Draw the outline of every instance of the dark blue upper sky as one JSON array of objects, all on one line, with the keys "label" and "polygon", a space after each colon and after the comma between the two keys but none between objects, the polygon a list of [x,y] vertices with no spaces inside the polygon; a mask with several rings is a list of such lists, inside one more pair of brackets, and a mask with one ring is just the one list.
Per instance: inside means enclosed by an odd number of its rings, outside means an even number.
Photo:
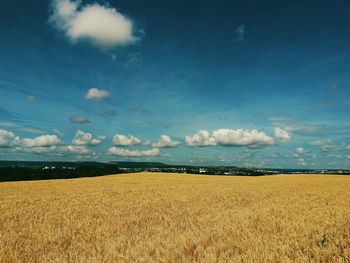
[{"label": "dark blue upper sky", "polygon": [[316,1],[138,1],[134,0],[106,1],[13,1],[0,1],[0,159],[57,160],[95,159],[100,161],[121,160],[153,160],[171,163],[220,164],[245,166],[350,168],[350,0]]}]

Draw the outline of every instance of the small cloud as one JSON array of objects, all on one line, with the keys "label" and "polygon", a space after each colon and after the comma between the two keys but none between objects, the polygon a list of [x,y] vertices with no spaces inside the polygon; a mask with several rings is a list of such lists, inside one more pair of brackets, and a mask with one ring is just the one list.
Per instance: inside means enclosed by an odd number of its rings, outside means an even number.
[{"label": "small cloud", "polygon": [[303,147],[299,147],[297,148],[296,149],[296,153],[301,154],[305,153],[305,151]]},{"label": "small cloud", "polygon": [[74,144],[72,145],[85,146],[95,146],[101,143],[102,141],[105,137],[93,138],[92,134],[87,132],[84,132],[80,130],[79,129],[76,133],[74,138],[72,142]]},{"label": "small cloud", "polygon": [[118,115],[118,111],[115,109],[108,109],[110,110],[106,110],[103,114],[103,115],[108,116],[109,116],[113,117]]},{"label": "small cloud", "polygon": [[236,29],[234,33],[235,33],[235,41],[240,42],[244,42],[245,40],[246,31],[246,27],[245,24],[241,24],[243,25],[239,25]]},{"label": "small cloud", "polygon": [[90,123],[90,122],[86,117],[82,116],[73,116],[70,118],[70,122],[74,124],[83,124]]},{"label": "small cloud", "polygon": [[113,138],[113,144],[117,146],[127,147],[141,144],[141,140],[138,138],[131,135],[127,136],[120,134],[116,134]]},{"label": "small cloud", "polygon": [[297,158],[297,164],[301,166],[306,166],[307,165],[304,159],[303,158],[299,158],[298,160]]},{"label": "small cloud", "polygon": [[88,100],[101,101],[106,98],[110,96],[109,92],[108,92],[105,90],[101,89],[101,90],[96,88],[92,88],[90,89],[89,89],[85,97]]},{"label": "small cloud", "polygon": [[36,102],[36,100],[37,100],[35,96],[29,95],[26,97],[27,101],[32,102]]},{"label": "small cloud", "polygon": [[63,137],[64,135],[64,133],[57,129],[53,129],[53,133],[60,137]]},{"label": "small cloud", "polygon": [[172,140],[169,136],[165,135],[161,135],[159,141],[151,144],[152,147],[155,148],[172,148],[177,147],[180,143],[180,142]]},{"label": "small cloud", "polygon": [[287,131],[281,128],[277,127],[275,129],[274,127],[274,132],[275,136],[279,141],[283,143],[287,143],[291,141],[291,134]]},{"label": "small cloud", "polygon": [[160,154],[160,150],[158,148],[154,148],[149,150],[131,150],[120,148],[114,147],[112,147],[108,149],[109,154],[127,157],[145,157],[156,156]]},{"label": "small cloud", "polygon": [[59,0],[54,0],[53,3],[50,18],[51,23],[60,31],[64,32],[66,35],[73,43],[82,40],[86,40],[103,49],[109,49],[118,46],[131,44],[137,41],[139,39],[133,35],[133,24],[131,20],[119,12],[114,8],[101,5],[97,3],[94,4],[82,5],[81,1]]}]

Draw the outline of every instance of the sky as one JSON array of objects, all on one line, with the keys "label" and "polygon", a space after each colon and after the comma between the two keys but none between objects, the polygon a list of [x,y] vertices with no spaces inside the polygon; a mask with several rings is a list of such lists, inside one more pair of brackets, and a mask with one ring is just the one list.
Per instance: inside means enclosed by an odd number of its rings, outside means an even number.
[{"label": "sky", "polygon": [[0,1],[0,160],[115,161],[151,161],[175,164],[214,165],[232,165],[244,167],[303,168],[319,169],[326,168],[350,169],[350,0],[338,0],[268,1],[264,0],[202,1],[188,0],[171,1],[109,0],[103,1],[43,0],[29,1]]}]

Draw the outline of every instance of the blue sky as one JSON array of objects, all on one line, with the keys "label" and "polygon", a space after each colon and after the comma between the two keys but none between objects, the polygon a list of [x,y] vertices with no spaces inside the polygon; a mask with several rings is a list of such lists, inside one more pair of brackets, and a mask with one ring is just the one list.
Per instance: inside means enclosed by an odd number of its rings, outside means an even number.
[{"label": "blue sky", "polygon": [[168,163],[296,168],[350,168],[350,1],[343,0],[327,1],[166,1],[71,1],[67,0],[47,1],[14,1],[0,1],[0,159],[33,160],[161,161]]}]

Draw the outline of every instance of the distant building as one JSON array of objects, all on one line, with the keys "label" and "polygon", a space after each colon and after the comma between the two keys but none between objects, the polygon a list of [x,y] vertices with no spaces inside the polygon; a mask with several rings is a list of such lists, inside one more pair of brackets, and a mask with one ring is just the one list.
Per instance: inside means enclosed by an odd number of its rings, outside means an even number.
[{"label": "distant building", "polygon": [[203,174],[201,173],[206,173],[209,171],[205,168],[199,168],[199,173]]}]

